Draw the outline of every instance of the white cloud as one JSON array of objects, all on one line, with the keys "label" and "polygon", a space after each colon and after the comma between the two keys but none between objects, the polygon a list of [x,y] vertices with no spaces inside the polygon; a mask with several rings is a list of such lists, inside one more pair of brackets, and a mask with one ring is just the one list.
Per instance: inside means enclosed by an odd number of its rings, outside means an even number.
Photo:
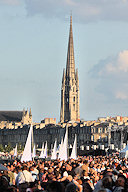
[{"label": "white cloud", "polygon": [[10,5],[19,5],[20,4],[20,0],[0,0],[0,3]]},{"label": "white cloud", "polygon": [[115,95],[115,96],[117,99],[126,100],[128,99],[128,94],[121,91],[118,91]]},{"label": "white cloud", "polygon": [[124,21],[128,21],[128,0],[110,0],[112,1],[104,0],[60,0],[32,0],[0,0],[0,3],[8,5],[18,5],[24,2],[26,9],[27,13],[29,16],[37,14],[40,14],[46,17],[54,17],[63,18],[72,11],[74,19],[82,22],[90,22],[108,20]]},{"label": "white cloud", "polygon": [[122,106],[122,101],[124,106],[125,106],[128,101],[128,50],[124,50],[120,52],[115,56],[113,56],[101,61],[96,65],[93,68],[90,73],[93,80],[93,84],[97,93],[102,93],[104,98],[106,98],[106,102],[111,103],[116,103],[116,99],[118,104],[118,105]]},{"label": "white cloud", "polygon": [[128,72],[128,50],[123,50],[125,51],[121,51],[116,57],[112,59],[111,63],[106,64],[106,71],[109,72],[117,73],[124,72],[124,73]]},{"label": "white cloud", "polygon": [[45,16],[55,17],[59,17],[59,18],[63,17],[72,11],[74,18],[76,18],[80,21],[85,22],[93,21],[106,20],[119,20],[128,21],[128,0],[110,0],[112,1],[104,0],[60,0],[34,0],[25,0],[26,7],[28,14],[28,15],[41,14]]},{"label": "white cloud", "polygon": [[119,73],[124,74],[128,73],[128,50],[124,50],[120,52],[115,56],[112,56],[108,58],[105,59],[105,60],[98,62],[100,63],[96,65],[91,71],[91,73],[95,74],[97,76],[102,77],[100,76],[112,75],[121,74]]},{"label": "white cloud", "polygon": [[72,0],[65,0],[66,4],[70,6],[75,6],[77,4]]},{"label": "white cloud", "polygon": [[118,61],[117,59],[118,62],[117,65],[119,71],[128,72],[128,50],[123,50],[125,51],[120,52],[118,57]]}]

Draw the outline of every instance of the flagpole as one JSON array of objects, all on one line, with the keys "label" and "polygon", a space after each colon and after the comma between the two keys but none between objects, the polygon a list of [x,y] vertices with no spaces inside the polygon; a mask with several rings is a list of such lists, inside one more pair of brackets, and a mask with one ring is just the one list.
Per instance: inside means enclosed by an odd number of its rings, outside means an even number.
[{"label": "flagpole", "polygon": [[76,142],[76,158],[77,156],[77,134],[75,134]]},{"label": "flagpole", "polygon": [[69,152],[68,143],[68,126],[66,125],[67,138],[67,160],[69,156]]},{"label": "flagpole", "polygon": [[[33,126],[32,128],[32,152],[33,154],[34,143],[33,130]],[[34,157],[32,155],[32,161],[34,161]],[[32,127],[32,122],[31,125]]]}]

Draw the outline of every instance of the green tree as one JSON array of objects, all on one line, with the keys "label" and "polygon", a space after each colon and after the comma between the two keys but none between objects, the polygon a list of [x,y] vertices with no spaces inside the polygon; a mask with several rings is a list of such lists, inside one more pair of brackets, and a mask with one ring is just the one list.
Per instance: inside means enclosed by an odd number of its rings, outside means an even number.
[{"label": "green tree", "polygon": [[3,146],[4,145],[0,144],[0,152],[3,152],[4,150]]},{"label": "green tree", "polygon": [[18,143],[17,147],[17,151],[20,152],[21,150],[21,143]]},{"label": "green tree", "polygon": [[8,143],[7,147],[5,149],[6,152],[10,152],[13,148],[12,149],[11,143]]},{"label": "green tree", "polygon": [[24,146],[21,146],[21,151],[24,151]]},{"label": "green tree", "polygon": [[20,143],[18,143],[17,150],[18,152],[22,152],[24,150],[24,146]]}]

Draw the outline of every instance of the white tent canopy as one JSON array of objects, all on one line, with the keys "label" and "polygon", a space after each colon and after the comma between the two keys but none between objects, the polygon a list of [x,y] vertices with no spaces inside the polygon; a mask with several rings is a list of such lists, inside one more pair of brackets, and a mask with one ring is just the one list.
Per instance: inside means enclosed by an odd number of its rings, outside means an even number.
[{"label": "white tent canopy", "polygon": [[65,162],[68,158],[67,147],[68,149],[68,127],[66,127],[66,131],[64,139],[64,143],[62,138],[61,142],[61,146],[60,144],[58,159],[62,160],[60,161],[65,160]]},{"label": "white tent canopy", "polygon": [[32,161],[32,155],[31,151],[32,141],[32,130],[33,128],[31,124],[30,128],[27,139],[24,150],[23,154],[21,158],[21,162],[23,162],[24,160],[24,162],[28,161]]},{"label": "white tent canopy", "polygon": [[63,152],[60,160],[64,160],[67,161],[68,157],[67,149],[68,147],[68,127],[66,127],[66,131],[63,144],[62,148],[62,152]]},{"label": "white tent canopy", "polygon": [[34,159],[36,156],[36,151],[35,144],[34,144],[32,156]]},{"label": "white tent canopy", "polygon": [[75,138],[73,147],[72,151],[71,156],[70,158],[77,159],[77,138],[75,133]]},{"label": "white tent canopy", "polygon": [[47,140],[45,145],[44,152],[44,158],[47,158]]},{"label": "white tent canopy", "polygon": [[59,150],[58,159],[62,159],[62,155],[63,151],[62,152],[63,144],[63,137],[61,140],[61,144],[59,146]]},{"label": "white tent canopy", "polygon": [[56,159],[57,151],[57,140],[55,140],[54,147],[51,155],[51,159]]},{"label": "white tent canopy", "polygon": [[42,145],[42,148],[39,158],[44,158],[44,142]]},{"label": "white tent canopy", "polygon": [[14,155],[16,158],[17,154],[17,143],[16,146],[14,150]]}]

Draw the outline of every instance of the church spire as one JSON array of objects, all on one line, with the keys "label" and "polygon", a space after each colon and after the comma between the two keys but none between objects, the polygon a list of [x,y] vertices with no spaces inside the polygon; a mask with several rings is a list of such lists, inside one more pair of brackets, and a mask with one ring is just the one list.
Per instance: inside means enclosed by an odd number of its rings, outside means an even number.
[{"label": "church spire", "polygon": [[68,48],[67,57],[66,70],[66,74],[64,69],[63,74],[61,91],[61,103],[60,118],[60,122],[77,121],[80,119],[79,106],[79,86],[78,71],[75,70],[75,66],[74,51],[73,39],[72,24],[72,14],[70,17],[70,26],[69,37]]},{"label": "church spire", "polygon": [[72,14],[70,17],[70,28],[69,37],[68,48],[67,59],[66,72],[66,76],[70,78],[71,77],[75,77],[75,64],[74,53],[73,38],[72,23]]}]

